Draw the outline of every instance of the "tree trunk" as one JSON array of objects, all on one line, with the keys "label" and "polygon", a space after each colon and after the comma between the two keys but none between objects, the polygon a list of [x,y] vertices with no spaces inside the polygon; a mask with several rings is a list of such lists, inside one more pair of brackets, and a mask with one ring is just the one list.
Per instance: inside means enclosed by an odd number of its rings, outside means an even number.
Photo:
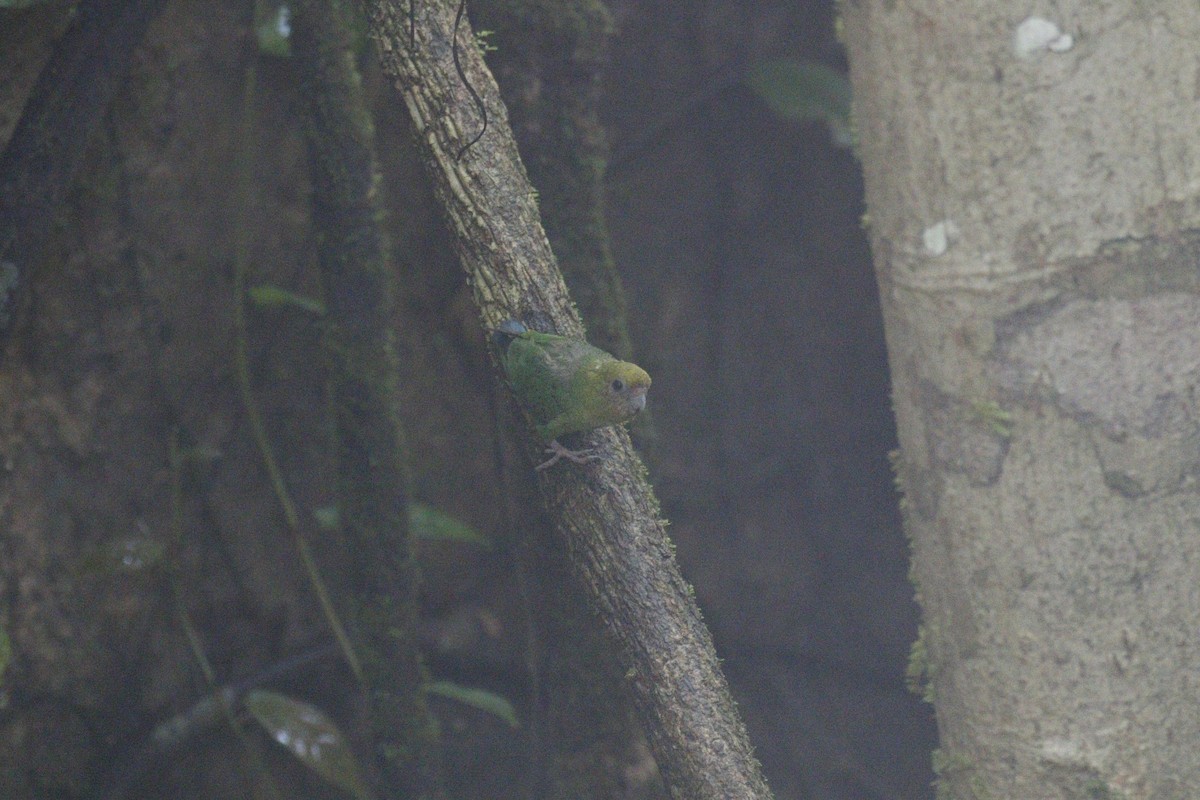
[{"label": "tree trunk", "polygon": [[947,14],[934,3],[846,2],[845,19],[874,250],[893,372],[906,522],[913,544],[913,576],[926,618],[913,665],[924,669],[942,738],[935,765],[949,797],[1200,797],[1199,716],[1194,677],[1200,667],[1200,536],[1198,381],[1200,377],[1200,277],[1196,270],[1200,208],[1197,178],[1200,8],[1193,4],[1085,3],[1071,16],[1026,19],[998,0],[972,0]]}]

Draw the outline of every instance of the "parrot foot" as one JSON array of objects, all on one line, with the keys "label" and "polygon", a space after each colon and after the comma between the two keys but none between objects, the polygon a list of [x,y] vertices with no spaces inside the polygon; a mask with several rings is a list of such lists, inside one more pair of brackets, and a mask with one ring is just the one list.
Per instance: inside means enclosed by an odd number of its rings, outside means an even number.
[{"label": "parrot foot", "polygon": [[593,449],[570,450],[556,440],[552,440],[544,452],[553,454],[551,458],[535,467],[535,471],[541,471],[549,468],[564,458],[576,464],[583,464],[591,461],[602,460],[602,456]]}]

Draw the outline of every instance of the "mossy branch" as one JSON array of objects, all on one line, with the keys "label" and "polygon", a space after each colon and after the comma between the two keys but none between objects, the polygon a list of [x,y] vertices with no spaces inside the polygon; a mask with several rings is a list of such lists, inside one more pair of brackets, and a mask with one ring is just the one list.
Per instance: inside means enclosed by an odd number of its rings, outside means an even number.
[{"label": "mossy branch", "polygon": [[361,655],[375,745],[386,791],[398,797],[424,798],[441,796],[436,727],[424,698],[428,677],[423,665],[417,637],[418,574],[409,533],[407,464],[397,383],[399,370],[392,328],[394,279],[381,226],[373,129],[339,3],[326,0],[296,0],[292,43],[305,104],[313,193],[313,219],[319,233],[320,272],[328,309],[324,342],[334,426],[338,503],[344,552],[348,562],[347,579],[334,590],[350,624],[355,651]]},{"label": "mossy branch", "polygon": [[[731,698],[690,588],[682,579],[651,488],[624,431],[609,429],[591,433],[592,443],[608,455],[605,461],[587,467],[547,470],[540,478],[540,489],[557,530],[564,539],[585,592],[614,635],[651,748],[674,796],[691,800],[771,797]],[[543,319],[556,333],[582,336],[582,324],[568,294],[541,224],[534,191],[526,177],[496,85],[464,19],[453,42],[457,0],[417,1],[411,29],[407,5],[367,0],[372,29],[386,73],[394,80],[411,115],[437,199],[443,207],[458,254],[468,276],[485,329],[512,317]],[[483,123],[470,93],[454,67],[455,52],[467,80],[486,105],[489,125],[483,137],[463,151]]]}]

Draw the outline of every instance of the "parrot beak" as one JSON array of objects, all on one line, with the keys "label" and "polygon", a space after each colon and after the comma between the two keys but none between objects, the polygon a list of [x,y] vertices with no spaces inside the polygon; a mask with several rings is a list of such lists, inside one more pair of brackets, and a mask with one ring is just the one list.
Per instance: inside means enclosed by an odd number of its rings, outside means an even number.
[{"label": "parrot beak", "polygon": [[639,388],[633,390],[631,393],[631,403],[634,409],[634,413],[637,413],[645,409],[646,403],[646,388]]}]

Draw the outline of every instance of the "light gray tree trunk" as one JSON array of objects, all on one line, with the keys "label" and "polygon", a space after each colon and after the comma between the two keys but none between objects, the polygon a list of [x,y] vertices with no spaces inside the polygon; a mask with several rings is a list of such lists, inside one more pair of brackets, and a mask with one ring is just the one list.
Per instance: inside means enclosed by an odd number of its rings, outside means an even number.
[{"label": "light gray tree trunk", "polygon": [[1197,798],[1200,790],[1200,299],[1200,6],[1193,2],[1054,2],[864,0],[843,5],[873,246],[887,330],[900,441],[899,473],[913,549],[913,576],[926,619],[913,661],[924,668],[940,728],[940,796],[971,798]]}]

